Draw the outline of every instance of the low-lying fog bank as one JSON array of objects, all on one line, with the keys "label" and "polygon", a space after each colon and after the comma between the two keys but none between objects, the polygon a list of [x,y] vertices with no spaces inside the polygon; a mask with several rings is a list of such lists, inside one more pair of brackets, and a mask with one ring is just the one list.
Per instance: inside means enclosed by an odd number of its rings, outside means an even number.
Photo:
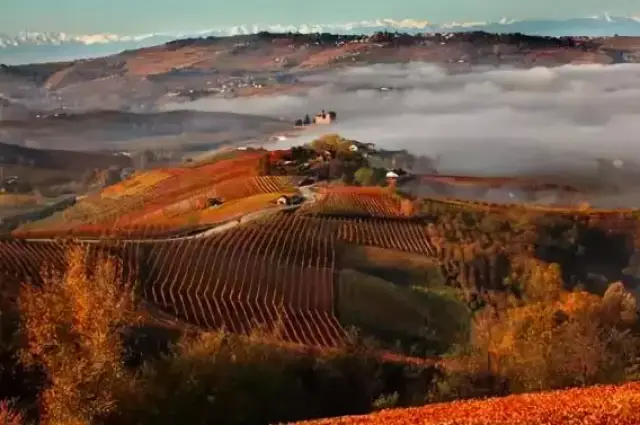
[{"label": "low-lying fog bank", "polygon": [[294,120],[307,114],[312,115],[323,109],[337,111],[338,119],[333,125],[309,127],[300,137],[278,142],[278,147],[305,142],[328,132],[338,133],[345,137],[374,143],[383,148],[408,150],[415,154],[439,157],[438,171],[449,174],[500,175],[577,173],[593,174],[598,170],[594,157],[640,159],[640,118],[640,64],[609,65],[573,65],[556,68],[510,69],[479,68],[470,73],[451,75],[434,65],[414,63],[407,65],[379,65],[348,69],[305,77],[301,81],[320,84],[304,96],[290,95],[228,99],[202,99],[184,104],[167,105],[165,109],[192,109],[206,111],[222,111],[266,115]]}]

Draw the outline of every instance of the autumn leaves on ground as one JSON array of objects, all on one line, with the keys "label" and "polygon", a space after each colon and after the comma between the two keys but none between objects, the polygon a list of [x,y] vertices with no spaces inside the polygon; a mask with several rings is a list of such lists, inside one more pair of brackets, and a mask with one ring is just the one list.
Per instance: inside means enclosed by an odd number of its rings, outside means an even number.
[{"label": "autumn leaves on ground", "polygon": [[[399,192],[370,164],[343,146],[337,157],[325,162],[321,157],[331,147],[324,140],[315,150],[235,152],[203,164],[141,173],[46,220],[25,225],[8,241],[0,241],[0,344],[0,425],[38,423],[55,425],[208,424],[243,425],[285,423],[324,418],[318,423],[533,424],[640,424],[640,387],[640,342],[636,300],[622,282],[596,285],[581,266],[638,240],[637,218],[631,213],[533,210],[429,199],[414,199]],[[269,210],[271,215],[200,240],[152,241],[173,231],[220,224],[248,213]],[[274,200],[282,195],[295,195],[308,166],[330,183],[313,187],[313,197],[295,210],[280,211]],[[118,237],[99,244],[74,240],[29,241],[61,236]],[[162,313],[176,320],[168,327],[159,318]],[[221,199],[222,205],[207,206],[211,199]]]}]

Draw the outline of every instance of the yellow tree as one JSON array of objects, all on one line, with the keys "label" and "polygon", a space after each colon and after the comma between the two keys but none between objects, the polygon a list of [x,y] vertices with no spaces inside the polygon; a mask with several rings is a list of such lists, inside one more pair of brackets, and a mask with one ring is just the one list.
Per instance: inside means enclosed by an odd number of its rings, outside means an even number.
[{"label": "yellow tree", "polygon": [[121,268],[116,260],[107,258],[100,259],[90,266],[87,262],[88,253],[79,247],[74,247],[68,253],[66,274],[47,274],[42,286],[26,285],[22,288],[19,302],[25,346],[21,353],[21,361],[28,366],[39,367],[46,373],[49,383],[41,395],[42,424],[89,425],[95,418],[110,413],[115,407],[115,389],[127,379],[122,358],[123,348],[120,335],[125,326],[133,320],[133,309],[130,288],[122,282]]}]

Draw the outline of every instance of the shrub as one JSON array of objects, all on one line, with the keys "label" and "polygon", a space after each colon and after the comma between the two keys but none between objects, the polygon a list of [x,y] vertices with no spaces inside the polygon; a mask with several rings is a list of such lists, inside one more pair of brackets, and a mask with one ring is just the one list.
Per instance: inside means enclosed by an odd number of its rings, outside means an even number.
[{"label": "shrub", "polygon": [[611,285],[603,297],[582,291],[562,292],[560,279],[552,278],[558,274],[555,268],[532,273],[524,286],[526,302],[517,302],[501,310],[487,308],[476,317],[474,329],[475,347],[487,357],[495,359],[490,371],[507,379],[511,390],[516,392],[552,389],[601,383],[616,383],[628,379],[628,372],[638,347],[637,340],[632,336],[630,327],[636,322],[636,308],[634,299],[619,283]]},{"label": "shrub", "polygon": [[146,364],[132,393],[127,395],[121,414],[111,420],[115,423],[130,423],[158,425],[180,423],[259,424],[296,421],[301,419],[371,412],[380,390],[381,364],[373,359],[365,348],[355,345],[339,352],[322,354],[299,352],[266,337],[232,335],[222,332],[188,335],[175,346],[173,352],[159,360]]}]

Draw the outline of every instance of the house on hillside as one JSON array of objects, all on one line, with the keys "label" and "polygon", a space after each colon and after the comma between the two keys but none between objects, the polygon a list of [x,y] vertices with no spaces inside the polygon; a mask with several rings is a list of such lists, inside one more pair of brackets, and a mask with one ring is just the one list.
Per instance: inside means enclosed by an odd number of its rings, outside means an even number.
[{"label": "house on hillside", "polygon": [[298,195],[294,195],[290,196],[286,195],[282,195],[276,200],[276,204],[286,206],[297,205],[303,202],[304,198]]},{"label": "house on hillside", "polygon": [[208,209],[209,208],[214,208],[218,207],[223,204],[223,200],[220,198],[208,198],[206,204]]},{"label": "house on hillside", "polygon": [[390,187],[395,187],[399,184],[403,184],[411,180],[415,177],[412,174],[403,169],[399,168],[389,169],[386,174],[386,178],[387,182]]},{"label": "house on hillside", "polygon": [[313,118],[313,123],[316,124],[329,124],[333,123],[336,119],[337,116],[335,112],[333,111],[326,112],[323,110]]}]

